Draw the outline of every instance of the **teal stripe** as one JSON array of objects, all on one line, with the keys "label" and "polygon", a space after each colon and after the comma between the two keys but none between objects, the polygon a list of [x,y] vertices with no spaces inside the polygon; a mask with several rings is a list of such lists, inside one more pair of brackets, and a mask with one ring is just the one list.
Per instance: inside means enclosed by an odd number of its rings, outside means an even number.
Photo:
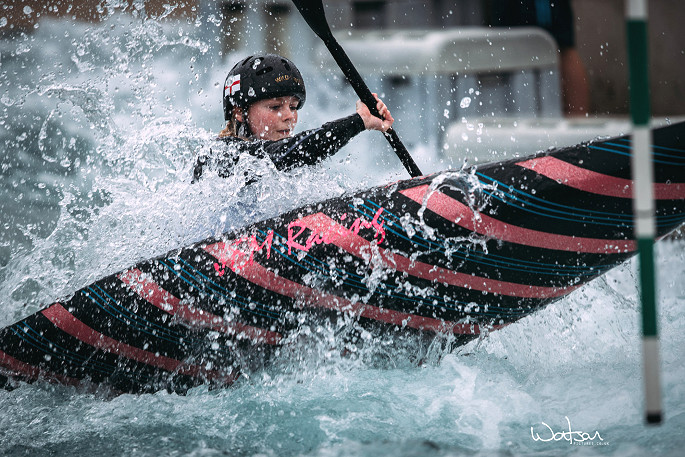
[{"label": "teal stripe", "polygon": [[648,67],[647,24],[645,20],[627,20],[627,31],[630,83],[630,108],[632,120],[635,125],[648,125],[650,117],[650,103]]},{"label": "teal stripe", "polygon": [[643,337],[656,337],[658,333],[657,329],[655,271],[653,253],[654,241],[650,238],[638,238],[639,258],[639,269],[641,289],[642,313]]}]

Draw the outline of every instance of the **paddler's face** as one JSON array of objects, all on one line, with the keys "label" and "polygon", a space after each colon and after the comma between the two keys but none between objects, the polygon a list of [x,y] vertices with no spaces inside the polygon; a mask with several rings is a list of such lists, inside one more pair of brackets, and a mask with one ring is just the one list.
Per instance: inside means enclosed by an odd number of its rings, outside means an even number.
[{"label": "paddler's face", "polygon": [[299,103],[299,99],[293,95],[257,101],[248,107],[248,123],[251,131],[254,136],[260,139],[269,140],[279,140],[291,136],[298,120],[298,116],[297,107]]}]

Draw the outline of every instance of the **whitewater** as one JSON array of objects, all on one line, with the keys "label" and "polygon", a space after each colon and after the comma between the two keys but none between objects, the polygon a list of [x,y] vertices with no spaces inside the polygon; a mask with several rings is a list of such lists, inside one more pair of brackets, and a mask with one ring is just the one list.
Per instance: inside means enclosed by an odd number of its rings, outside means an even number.
[{"label": "whitewater", "polygon": [[[685,243],[678,238],[660,241],[656,248],[665,422],[659,426],[644,426],[639,309],[635,261],[626,263],[538,313],[450,353],[435,352],[422,366],[413,365],[390,338],[372,342],[372,354],[344,354],[336,350],[335,329],[323,326],[304,336],[311,342],[282,356],[272,368],[241,379],[229,389],[213,390],[198,386],[183,396],[165,393],[114,396],[62,386],[23,384],[11,391],[0,390],[0,455],[339,456],[596,456],[679,456],[685,443],[685,311]],[[367,132],[320,166],[280,174],[261,162],[263,179],[248,188],[238,179],[209,178],[190,184],[195,157],[210,145],[222,126],[221,83],[237,55],[213,56],[216,46],[197,30],[213,22],[162,22],[128,14],[110,14],[99,25],[45,18],[32,33],[0,39],[0,326],[8,325],[96,280],[140,261],[308,203],[407,177],[401,165],[381,136]],[[306,74],[309,94],[298,129],[310,128],[353,111],[354,99],[349,101],[349,112],[340,112],[328,102],[330,82],[311,67]],[[425,173],[455,166],[425,146],[411,152]]]}]

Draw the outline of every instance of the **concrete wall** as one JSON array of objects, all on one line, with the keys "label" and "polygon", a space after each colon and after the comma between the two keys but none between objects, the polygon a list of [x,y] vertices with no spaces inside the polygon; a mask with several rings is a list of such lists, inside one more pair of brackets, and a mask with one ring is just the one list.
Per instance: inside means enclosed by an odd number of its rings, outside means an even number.
[{"label": "concrete wall", "polygon": [[[588,73],[592,103],[591,112],[602,114],[627,114],[629,110],[629,78],[627,62],[624,0],[573,0],[572,4],[576,15],[577,46]],[[685,28],[682,23],[685,18],[685,2],[681,0],[651,0],[649,4],[649,46],[652,113],[657,116],[680,115],[685,114]]]}]

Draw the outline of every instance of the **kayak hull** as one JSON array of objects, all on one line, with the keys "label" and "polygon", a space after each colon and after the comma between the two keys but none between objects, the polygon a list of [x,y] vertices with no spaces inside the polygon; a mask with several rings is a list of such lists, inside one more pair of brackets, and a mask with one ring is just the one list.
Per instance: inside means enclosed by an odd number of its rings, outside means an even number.
[{"label": "kayak hull", "polygon": [[[117,392],[150,392],[162,389],[180,392],[201,384],[228,386],[247,368],[268,364],[273,353],[291,340],[305,322],[341,319],[356,326],[399,335],[449,335],[450,346],[460,346],[482,334],[510,324],[542,308],[635,255],[637,247],[633,227],[630,138],[625,137],[593,142],[537,155],[401,181],[314,204],[172,252],[104,278],[0,331],[0,375],[28,381],[43,380],[65,384],[104,386]],[[685,222],[685,124],[676,124],[653,132],[657,233],[661,238]]]}]

